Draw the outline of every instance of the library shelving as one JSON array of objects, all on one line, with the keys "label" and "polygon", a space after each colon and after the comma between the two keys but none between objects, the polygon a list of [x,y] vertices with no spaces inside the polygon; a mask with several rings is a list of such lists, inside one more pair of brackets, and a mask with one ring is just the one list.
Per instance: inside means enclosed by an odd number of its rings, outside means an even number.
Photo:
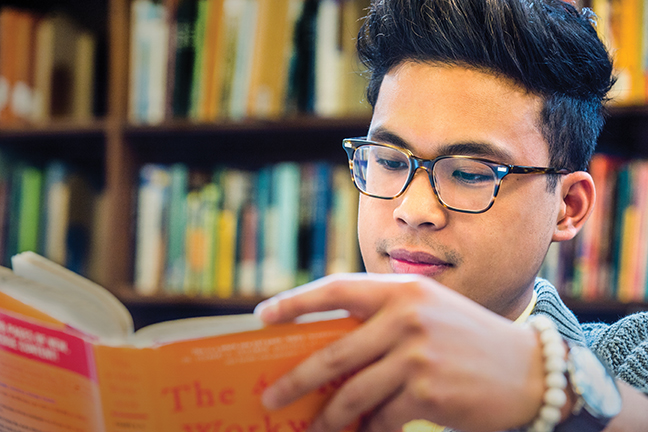
[{"label": "library shelving", "polygon": [[[215,121],[167,120],[154,124],[134,124],[129,118],[129,73],[131,65],[131,0],[0,1],[0,6],[21,7],[41,13],[50,12],[56,5],[97,36],[95,98],[92,118],[76,119],[51,119],[35,122],[0,123],[0,147],[40,161],[63,159],[81,167],[98,178],[105,198],[104,215],[105,226],[98,253],[101,270],[96,275],[96,280],[114,293],[133,311],[137,327],[156,321],[195,315],[250,312],[263,297],[257,296],[226,298],[163,293],[146,296],[137,294],[134,285],[135,240],[138,174],[144,164],[170,164],[181,162],[190,166],[207,167],[216,164],[251,167],[288,160],[302,162],[320,160],[345,165],[345,156],[340,145],[342,138],[364,135],[369,123],[368,115],[350,115],[334,118],[298,113],[271,119],[250,118]],[[600,141],[600,150],[627,158],[648,157],[648,108],[642,107],[613,108]],[[569,306],[581,317],[610,320],[633,311],[648,310],[648,303],[641,301],[625,303],[609,300],[586,301],[567,299]]]}]

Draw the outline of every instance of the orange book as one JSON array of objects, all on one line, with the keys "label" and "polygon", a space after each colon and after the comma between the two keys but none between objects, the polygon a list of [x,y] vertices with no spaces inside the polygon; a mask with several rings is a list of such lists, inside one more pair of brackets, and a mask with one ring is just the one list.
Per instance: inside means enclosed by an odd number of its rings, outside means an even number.
[{"label": "orange book", "polygon": [[132,332],[132,319],[123,305],[105,289],[31,252],[13,257],[13,271],[0,267],[0,400],[4,409],[0,412],[0,427],[11,425],[22,430],[43,430],[187,432],[200,431],[305,431],[313,417],[340,382],[332,382],[279,411],[265,411],[260,400],[263,389],[316,350],[353,330],[359,324],[353,319],[327,317],[321,320],[264,327],[254,315],[243,315],[196,318],[160,323]]},{"label": "orange book", "polygon": [[206,121],[212,121],[216,120],[219,114],[220,84],[222,53],[224,49],[223,36],[223,10],[224,0],[209,0],[205,33],[205,42],[203,48],[203,60],[201,77],[202,81],[202,88],[199,116],[199,120]]},{"label": "orange book", "polygon": [[17,61],[18,55],[16,42],[14,38],[16,34],[20,19],[20,12],[15,9],[8,7],[3,7],[0,11],[0,123],[5,123],[15,121],[15,116],[11,107],[11,97],[17,77],[18,62]]},{"label": "orange book", "polygon": [[258,20],[254,38],[254,47],[247,107],[248,115],[253,117],[270,118],[280,117],[285,112],[285,93],[288,80],[290,56],[292,51],[294,29],[297,16],[303,6],[300,1],[288,0],[260,0],[258,4]]}]

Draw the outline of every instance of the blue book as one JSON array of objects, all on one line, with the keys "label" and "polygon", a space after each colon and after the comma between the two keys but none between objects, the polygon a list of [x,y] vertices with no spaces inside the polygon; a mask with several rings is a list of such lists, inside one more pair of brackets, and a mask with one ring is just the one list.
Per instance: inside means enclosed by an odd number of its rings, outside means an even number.
[{"label": "blue book", "polygon": [[314,189],[312,202],[313,208],[311,265],[311,278],[314,279],[320,278],[326,275],[327,261],[327,230],[328,214],[331,203],[331,168],[329,164],[322,162],[316,164],[315,168]]},{"label": "blue book", "polygon": [[261,288],[263,285],[263,268],[266,251],[266,220],[268,220],[268,210],[270,207],[270,200],[272,172],[270,167],[264,167],[259,171],[256,184],[257,196],[258,220],[257,239],[257,279],[256,283],[257,293],[261,295]]},{"label": "blue book", "polygon": [[277,287],[281,290],[293,288],[295,284],[297,273],[297,249],[299,220],[300,188],[300,179],[301,171],[298,163],[290,162],[285,162],[276,165],[273,171],[273,195],[275,199],[276,211],[276,224],[278,245],[276,249],[277,253]]},{"label": "blue book", "polygon": [[169,199],[169,204],[163,222],[166,227],[166,258],[165,273],[166,271],[165,289],[171,292],[175,292],[179,293],[183,291],[184,281],[185,259],[185,246],[187,219],[187,198],[189,183],[189,177],[188,168],[183,164],[174,164],[169,169],[170,184]]}]

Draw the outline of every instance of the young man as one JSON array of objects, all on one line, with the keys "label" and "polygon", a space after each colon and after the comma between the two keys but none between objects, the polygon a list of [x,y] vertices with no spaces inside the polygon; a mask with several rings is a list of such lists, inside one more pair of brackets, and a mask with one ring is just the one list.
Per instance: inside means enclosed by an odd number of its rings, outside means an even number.
[{"label": "young man", "polygon": [[[648,391],[647,316],[639,315],[617,325],[625,330],[640,329],[639,338],[615,337],[614,332],[596,325],[582,328],[548,282],[535,278],[551,242],[572,239],[590,216],[595,198],[594,184],[586,169],[603,123],[603,102],[611,85],[612,64],[587,15],[558,0],[376,0],[359,34],[358,51],[372,73],[367,96],[374,109],[367,138],[345,140],[356,185],[361,191],[358,228],[362,256],[369,274],[329,277],[279,297],[260,307],[261,317],[268,322],[286,321],[306,312],[342,308],[365,322],[358,330],[316,354],[270,388],[263,397],[268,406],[278,408],[335,377],[355,372],[312,424],[312,431],[336,431],[362,416],[365,429],[394,431],[413,419],[425,419],[462,430],[487,431],[521,428],[539,416],[546,387],[542,343],[532,330],[510,324],[533,315],[550,315],[565,341],[592,345],[626,381]],[[640,430],[647,425],[647,399],[622,383],[623,412],[594,412],[594,421],[569,414],[578,399],[568,390],[569,400],[559,414],[579,430]],[[637,356],[615,356],[612,346]]]}]

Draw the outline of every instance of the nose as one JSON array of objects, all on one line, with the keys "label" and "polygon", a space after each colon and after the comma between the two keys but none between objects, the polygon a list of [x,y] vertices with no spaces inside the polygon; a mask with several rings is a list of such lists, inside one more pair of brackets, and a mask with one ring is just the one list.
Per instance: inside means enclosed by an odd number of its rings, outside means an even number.
[{"label": "nose", "polygon": [[396,200],[400,201],[394,210],[393,216],[399,225],[406,226],[415,229],[427,228],[432,229],[442,229],[447,223],[448,215],[449,211],[440,203],[433,189],[427,169],[419,169],[415,174],[410,184],[405,192]]}]

